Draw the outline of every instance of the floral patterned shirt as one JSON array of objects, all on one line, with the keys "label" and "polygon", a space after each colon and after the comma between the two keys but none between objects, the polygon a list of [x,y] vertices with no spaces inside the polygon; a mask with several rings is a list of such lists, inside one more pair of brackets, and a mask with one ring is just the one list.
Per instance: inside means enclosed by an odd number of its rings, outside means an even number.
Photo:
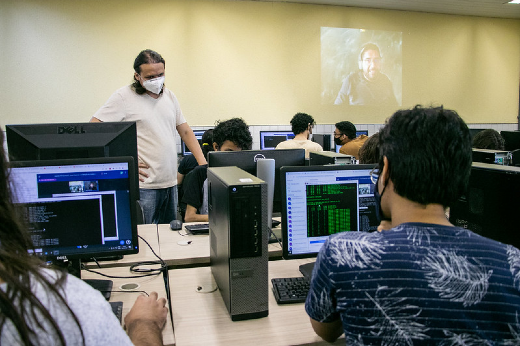
[{"label": "floral patterned shirt", "polygon": [[389,231],[369,233],[362,232],[342,233],[331,236],[322,248],[317,258],[306,303],[306,311],[312,319],[322,322],[330,322],[341,318],[348,345],[520,345],[520,252],[517,248],[494,241],[462,228],[407,222]]}]

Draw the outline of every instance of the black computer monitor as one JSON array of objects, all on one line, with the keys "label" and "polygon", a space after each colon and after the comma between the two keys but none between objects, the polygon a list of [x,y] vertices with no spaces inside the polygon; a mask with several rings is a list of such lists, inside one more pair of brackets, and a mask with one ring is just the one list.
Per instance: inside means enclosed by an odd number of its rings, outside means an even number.
[{"label": "black computer monitor", "polygon": [[[357,131],[356,132],[356,138],[362,135],[364,135],[368,136],[368,130],[359,130]],[[340,147],[341,149],[342,145],[337,145],[336,143],[335,148],[335,152],[339,153]]]},{"label": "black computer monitor", "polygon": [[281,212],[281,207],[280,178],[279,171],[282,166],[305,166],[305,149],[279,149],[277,150],[249,150],[229,152],[215,151],[208,153],[208,163],[209,167],[237,166],[251,174],[256,175],[256,161],[263,158],[275,160],[275,182],[273,202],[273,212]]},{"label": "black computer monitor", "polygon": [[271,150],[275,149],[278,144],[284,141],[295,138],[294,132],[290,131],[260,131],[260,150]]},{"label": "black computer monitor", "polygon": [[[184,142],[184,141],[181,140],[181,152],[182,156],[185,156],[193,154],[191,152]],[[201,143],[203,134],[207,131],[205,130],[193,130],[194,134],[196,138],[199,142],[200,145]]]},{"label": "black computer monitor", "polygon": [[10,171],[15,205],[19,207],[28,225],[35,250],[34,254],[42,257],[49,261],[69,260],[75,269],[74,274],[79,276],[81,260],[99,257],[116,256],[139,253],[136,217],[136,197],[138,188],[132,178],[134,173],[133,157],[102,158],[25,161],[10,161]]},{"label": "black computer monitor", "polygon": [[12,125],[6,125],[6,136],[9,155],[11,161],[41,160],[105,157],[132,156],[134,160],[134,169],[132,170],[136,185],[139,181],[138,172],[137,131],[135,122],[98,122],[94,123],[59,123]]},{"label": "black computer monitor", "polygon": [[520,149],[520,131],[501,131],[500,133],[503,138],[505,142],[505,150],[507,151],[511,151],[515,150]]},{"label": "black computer monitor", "polygon": [[516,167],[473,162],[467,192],[450,207],[450,222],[456,226],[468,229],[483,236],[520,248],[520,237],[518,233],[518,222],[515,216],[520,209],[520,168]]},{"label": "black computer monitor", "polygon": [[376,165],[327,165],[323,166],[283,167],[280,171],[282,198],[282,223],[283,257],[286,259],[316,256],[323,244],[331,234],[349,231],[355,232],[359,231],[368,232],[376,231],[379,224],[376,214],[374,195],[375,185],[371,182],[370,172]]},{"label": "black computer monitor", "polygon": [[331,135],[329,134],[313,134],[312,137],[312,141],[317,143],[320,144],[324,151],[330,151],[331,147]]}]

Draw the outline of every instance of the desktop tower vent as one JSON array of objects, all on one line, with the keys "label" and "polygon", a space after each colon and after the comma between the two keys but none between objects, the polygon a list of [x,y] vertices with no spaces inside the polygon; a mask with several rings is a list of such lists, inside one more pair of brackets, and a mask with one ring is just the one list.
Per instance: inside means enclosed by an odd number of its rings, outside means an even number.
[{"label": "desktop tower vent", "polygon": [[264,317],[268,315],[268,254],[267,243],[268,239],[267,184],[254,176],[236,167],[215,167],[208,169],[209,208],[210,248],[210,258],[211,270],[228,311],[233,321]]}]

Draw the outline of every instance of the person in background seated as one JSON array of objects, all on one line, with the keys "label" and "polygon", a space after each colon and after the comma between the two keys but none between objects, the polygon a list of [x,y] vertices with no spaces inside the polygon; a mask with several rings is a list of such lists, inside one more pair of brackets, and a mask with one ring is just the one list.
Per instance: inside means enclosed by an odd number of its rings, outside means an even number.
[{"label": "person in background seated", "polygon": [[[58,269],[47,266],[40,257],[28,254],[28,250],[34,250],[31,237],[13,203],[5,154],[3,150],[0,154],[0,344],[7,345],[162,345],[162,330],[165,324],[167,315],[166,300],[158,297],[157,292],[151,292],[149,297],[139,296],[131,310],[125,317],[126,334],[111,307],[102,294],[83,281]],[[0,131],[0,142],[3,142],[3,132]]]},{"label": "person in background seated", "polygon": [[106,122],[135,121],[137,125],[138,158],[140,198],[139,203],[144,213],[144,220],[146,224],[168,223],[177,217],[178,202],[177,189],[177,173],[176,133],[177,132],[200,164],[206,164],[198,141],[183,115],[178,101],[172,91],[165,87],[165,61],[160,54],[152,50],[147,49],[140,52],[134,62],[133,84],[125,86],[114,92],[107,101],[91,118],[90,122]]},{"label": "person in background seated", "polygon": [[315,124],[313,117],[305,113],[296,113],[290,122],[292,127],[292,132],[294,133],[295,137],[292,139],[281,142],[277,145],[275,149],[288,149],[301,148],[305,149],[305,157],[309,159],[309,152],[319,152],[324,150],[321,145],[317,143],[310,140],[312,134],[312,130]]},{"label": "person in background seated", "polygon": [[500,133],[493,129],[487,129],[477,133],[473,138],[472,145],[473,148],[478,149],[505,150],[505,142],[503,138]]},{"label": "person in background seated", "polygon": [[369,137],[364,143],[361,147],[359,151],[359,164],[375,164],[379,162],[379,133],[375,133],[375,134]]},{"label": "person in background seated", "polygon": [[[184,191],[184,195],[181,202],[186,205],[186,210],[184,222],[208,222],[208,210],[207,165],[202,166],[198,166],[185,177],[183,187]],[[218,122],[213,131],[213,147],[214,151],[233,151],[250,150],[252,145],[252,137],[247,124],[240,118],[233,118],[225,121]]]},{"label": "person in background seated", "polygon": [[424,108],[417,105],[414,109],[397,111],[379,132],[380,154],[379,166],[372,176],[376,185],[375,194],[381,217],[387,220],[390,229],[379,232],[347,232],[331,235],[321,249],[317,257],[305,306],[315,332],[330,343],[344,333],[348,345],[518,345],[520,340],[520,249],[481,236],[469,230],[453,226],[445,217],[444,208],[457,200],[467,187],[472,162],[471,139],[469,129],[455,111],[439,108]]},{"label": "person in background seated", "polygon": [[369,137],[365,135],[361,135],[358,137],[356,137],[356,129],[355,125],[348,121],[343,121],[335,124],[335,130],[333,134],[334,138],[335,145],[341,145],[340,153],[353,156],[357,159],[359,159],[359,150],[364,143]]},{"label": "person in background seated", "polygon": [[[196,159],[193,155],[186,155],[181,161],[178,168],[177,173],[177,181],[178,197],[179,201],[183,201],[182,200],[184,193],[183,185],[184,177],[195,168],[199,165]],[[201,146],[204,156],[207,161],[207,153],[213,150],[213,129],[207,129],[204,133],[201,139]],[[181,220],[184,221],[186,205],[181,202],[179,204],[179,212],[181,216]]]}]

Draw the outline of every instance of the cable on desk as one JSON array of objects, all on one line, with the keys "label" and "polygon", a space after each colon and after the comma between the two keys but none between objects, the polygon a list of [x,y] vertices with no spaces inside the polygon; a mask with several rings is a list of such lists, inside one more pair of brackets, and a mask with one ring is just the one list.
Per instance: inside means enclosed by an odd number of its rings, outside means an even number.
[{"label": "cable on desk", "polygon": [[[168,270],[166,264],[163,259],[158,256],[150,245],[142,236],[138,235],[139,238],[145,242],[152,252],[160,261],[145,261],[134,264],[130,267],[130,272],[135,273],[144,273],[136,276],[115,276],[107,275],[91,269],[86,268],[82,263],[82,269],[108,278],[123,278],[121,279],[130,278],[138,278],[142,277],[158,275],[167,271]],[[147,265],[156,265],[158,264],[161,266],[158,268],[139,268],[140,266]],[[97,260],[94,257],[93,259],[100,268],[100,266]]]}]

